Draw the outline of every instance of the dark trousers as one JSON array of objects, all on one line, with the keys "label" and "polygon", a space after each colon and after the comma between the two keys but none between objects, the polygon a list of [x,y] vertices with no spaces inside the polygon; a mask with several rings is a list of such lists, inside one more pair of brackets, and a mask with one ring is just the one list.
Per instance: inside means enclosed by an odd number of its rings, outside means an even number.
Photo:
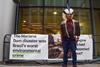
[{"label": "dark trousers", "polygon": [[63,64],[66,65],[67,65],[68,59],[68,54],[67,56],[68,53],[69,48],[70,49],[72,53],[72,61],[73,65],[76,65],[77,58],[76,53],[76,41],[74,40],[68,39],[70,40],[66,40],[62,41],[64,53],[63,60]]}]

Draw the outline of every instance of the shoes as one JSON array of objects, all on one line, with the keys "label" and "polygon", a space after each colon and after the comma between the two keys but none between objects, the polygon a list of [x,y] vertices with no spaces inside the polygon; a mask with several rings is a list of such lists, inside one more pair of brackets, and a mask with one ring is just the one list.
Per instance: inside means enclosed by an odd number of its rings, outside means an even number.
[{"label": "shoes", "polygon": [[73,67],[77,67],[77,65],[73,65]]},{"label": "shoes", "polygon": [[[63,65],[62,67],[67,67],[67,65]],[[77,67],[77,65],[73,65],[73,67]]]},{"label": "shoes", "polygon": [[67,65],[63,64],[62,67],[67,67]]}]

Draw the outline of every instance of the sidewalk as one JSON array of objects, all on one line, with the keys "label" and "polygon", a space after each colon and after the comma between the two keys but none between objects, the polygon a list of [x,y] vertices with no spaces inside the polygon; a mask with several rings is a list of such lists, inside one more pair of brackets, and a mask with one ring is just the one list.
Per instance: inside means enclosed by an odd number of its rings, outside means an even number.
[{"label": "sidewalk", "polygon": [[[50,65],[52,64],[48,65],[26,65],[22,64],[18,65],[19,64],[14,64],[2,65],[1,63],[0,67],[63,67],[59,64],[58,64]],[[100,64],[81,64],[79,65],[77,66],[79,67],[100,67]],[[70,64],[68,67],[72,67]]]}]

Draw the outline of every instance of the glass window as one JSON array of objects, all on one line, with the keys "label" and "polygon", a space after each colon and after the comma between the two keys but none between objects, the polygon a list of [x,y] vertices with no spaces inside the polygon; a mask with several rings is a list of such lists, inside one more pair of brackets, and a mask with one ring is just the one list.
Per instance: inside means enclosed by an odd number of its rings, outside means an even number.
[{"label": "glass window", "polygon": [[100,0],[93,0],[93,4],[94,8],[100,8]]},{"label": "glass window", "polygon": [[66,1],[68,0],[45,0],[45,6],[65,6],[66,5]]},{"label": "glass window", "polygon": [[100,23],[100,10],[95,10],[94,13],[95,22],[96,26],[96,35],[100,35],[100,29],[99,31]]},{"label": "glass window", "polygon": [[96,51],[95,49],[96,53],[96,57],[100,57],[100,42],[98,43],[96,43],[96,49],[95,47]]},{"label": "glass window", "polygon": [[42,6],[43,4],[43,0],[20,0],[20,3],[24,5],[28,5],[37,6]]},{"label": "glass window", "polygon": [[41,31],[42,27],[42,16],[43,12],[41,8],[20,8],[20,12],[18,13],[20,13],[19,22],[18,29],[18,33],[41,33],[42,29]]},{"label": "glass window", "polygon": [[[47,34],[49,30],[50,31],[49,34],[50,32],[55,33],[59,32],[60,26],[62,19],[62,14],[63,8],[46,8],[45,11],[45,19],[44,17],[45,23],[44,21],[45,25],[46,32]],[[80,22],[81,30],[81,34],[91,34],[91,24],[89,18],[90,18],[89,15],[89,10],[87,9],[73,9],[75,10],[74,19],[78,20]]]},{"label": "glass window", "polygon": [[95,9],[94,12],[95,25],[96,29],[96,36],[95,34],[96,40],[96,56],[100,56],[100,47],[99,49],[100,45],[100,29],[99,31],[100,27],[100,10],[99,9]]},{"label": "glass window", "polygon": [[[24,5],[28,5],[37,6],[43,6],[43,4],[46,6],[57,6],[66,7],[67,3],[68,0],[20,0],[20,3]],[[89,0],[69,0],[69,3],[71,7],[78,7],[85,8],[89,8]],[[99,6],[99,1],[97,2],[98,4],[98,8]],[[14,0],[16,1],[18,0]]]},{"label": "glass window", "polygon": [[92,34],[91,29],[90,16],[90,15],[89,11],[90,13],[89,9],[77,9],[75,13],[77,14],[73,17],[76,17],[76,20],[77,18],[80,23],[81,29],[81,34]]},{"label": "glass window", "polygon": [[[44,15],[43,14],[43,9],[41,8],[20,8],[20,16],[19,20],[20,20],[18,29],[19,33],[41,33],[41,30],[43,30],[42,27],[44,27],[45,31],[43,32],[48,33],[50,33],[50,31],[53,33],[57,33],[57,31],[59,32],[60,27],[59,27],[61,23],[62,19],[62,12],[64,8],[45,8],[44,13]],[[81,34],[91,34],[91,26],[89,18],[89,10],[87,9],[74,9],[75,11],[74,18],[80,22],[81,30]],[[44,25],[42,24],[43,22],[44,24]],[[42,18],[44,17],[44,19]],[[44,20],[44,22],[42,21]]]},{"label": "glass window", "polygon": [[[89,0],[69,0],[69,3],[71,7],[78,7],[85,8],[89,8]],[[67,0],[45,0],[45,6],[62,6],[66,7],[67,5]]]},{"label": "glass window", "polygon": [[52,33],[53,34],[59,32],[60,28],[60,24],[62,20],[62,9],[60,8],[46,8],[45,11],[45,16],[44,21],[45,19],[44,24],[45,22],[45,27],[46,33]]},{"label": "glass window", "polygon": [[85,8],[89,8],[89,0],[69,0],[70,3],[72,7],[78,7]]},{"label": "glass window", "polygon": [[[45,5],[46,6],[47,6],[47,7],[38,7],[21,8],[20,9],[19,16],[20,14],[19,21],[18,32],[21,33],[41,33],[41,29],[42,31],[44,27],[44,31],[42,32],[47,33],[48,33],[48,28],[51,32],[52,29],[52,32],[58,31],[60,27],[59,26],[62,20],[62,16],[61,15],[63,10],[66,5],[67,0],[21,0],[19,1],[23,4],[25,4],[33,6],[35,5],[36,6],[43,4],[44,1]],[[90,18],[89,20],[90,16],[89,9],[82,9],[88,7],[89,7],[89,3],[88,1],[90,0],[69,0],[70,5],[74,8],[75,7],[82,7],[80,8],[75,9],[75,11],[74,18],[80,22],[81,30],[81,34],[91,34],[91,27]],[[65,6],[61,8],[62,7],[57,8],[51,7],[53,8],[48,8],[48,7],[49,6]]]}]

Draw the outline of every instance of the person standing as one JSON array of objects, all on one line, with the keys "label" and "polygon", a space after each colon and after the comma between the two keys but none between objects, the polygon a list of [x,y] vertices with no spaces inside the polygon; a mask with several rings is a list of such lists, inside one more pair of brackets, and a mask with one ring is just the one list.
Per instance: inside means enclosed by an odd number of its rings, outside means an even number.
[{"label": "person standing", "polygon": [[79,39],[80,33],[80,29],[79,22],[73,19],[73,14],[74,10],[71,8],[69,9],[65,9],[62,14],[63,16],[62,15],[63,19],[64,19],[66,20],[62,21],[61,26],[61,39],[63,47],[63,54],[64,52],[63,59],[63,67],[67,67],[68,58],[68,54],[67,56],[68,53],[68,50],[70,50],[72,54],[72,59],[73,67],[77,67],[77,61],[76,48],[77,50],[76,46],[77,42]]}]

